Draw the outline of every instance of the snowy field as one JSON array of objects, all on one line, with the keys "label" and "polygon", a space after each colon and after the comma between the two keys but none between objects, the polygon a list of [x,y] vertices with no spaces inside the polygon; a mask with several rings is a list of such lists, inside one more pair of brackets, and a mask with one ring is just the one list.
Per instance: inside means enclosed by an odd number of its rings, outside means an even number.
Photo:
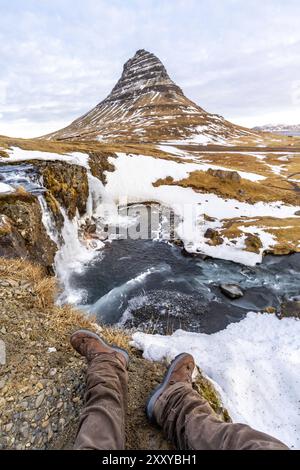
[{"label": "snowy field", "polygon": [[[109,159],[116,169],[114,172],[106,172],[107,183],[104,189],[116,203],[120,201],[134,202],[153,201],[161,203],[170,208],[180,217],[182,221],[177,229],[178,236],[184,243],[187,251],[204,253],[212,257],[230,260],[252,266],[262,261],[262,253],[274,245],[275,241],[274,237],[264,229],[254,227],[254,231],[259,233],[262,244],[261,253],[251,253],[245,250],[245,234],[236,239],[234,243],[225,238],[223,245],[212,246],[208,245],[204,234],[209,227],[214,229],[222,227],[222,219],[246,217],[250,218],[261,217],[270,217],[281,218],[294,217],[295,213],[300,207],[285,205],[280,201],[268,203],[260,202],[250,204],[233,199],[224,199],[212,193],[199,193],[190,188],[185,188],[174,185],[163,185],[156,187],[152,183],[170,176],[176,181],[188,177],[189,173],[196,170],[202,170],[203,164],[188,163],[157,159],[149,156],[118,153],[116,158]],[[240,176],[253,180],[258,180],[259,176],[252,173],[244,174]],[[213,222],[205,221],[204,214],[217,219]]]},{"label": "snowy field", "polygon": [[221,396],[223,402],[234,422],[239,422],[248,424],[254,428],[272,435],[294,449],[300,449],[300,321],[293,318],[288,318],[281,320],[271,314],[248,313],[247,317],[240,322],[231,324],[224,330],[211,335],[196,333],[191,333],[180,330],[176,331],[172,336],[151,335],[137,332],[133,336],[133,345],[143,351],[143,356],[147,359],[153,361],[171,360],[178,354],[185,352],[192,354],[197,364],[202,370],[214,383]]}]

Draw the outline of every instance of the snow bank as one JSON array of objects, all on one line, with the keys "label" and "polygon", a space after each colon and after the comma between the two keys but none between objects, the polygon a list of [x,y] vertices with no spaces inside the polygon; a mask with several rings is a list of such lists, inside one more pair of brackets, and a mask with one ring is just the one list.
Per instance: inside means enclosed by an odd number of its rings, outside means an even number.
[{"label": "snow bank", "polygon": [[300,449],[300,321],[292,318],[278,320],[276,316],[268,314],[248,313],[247,317],[238,323],[231,324],[224,330],[211,335],[196,333],[191,333],[180,330],[176,331],[172,336],[164,336],[139,333],[133,334],[133,345],[142,350],[145,358],[154,361],[160,361],[166,358],[170,360],[180,353],[187,352],[193,355],[198,366],[203,370],[206,375],[216,383],[224,404],[234,421],[249,424],[254,428],[274,436],[293,448]]},{"label": "snow bank", "polygon": [[88,163],[89,157],[86,153],[75,152],[68,154],[63,155],[54,153],[39,151],[24,150],[18,147],[13,147],[9,150],[5,151],[9,153],[10,157],[6,158],[0,158],[0,162],[9,162],[9,163],[25,161],[32,160],[60,161],[62,161],[71,164],[82,166],[88,169]]},{"label": "snow bank", "polygon": [[5,183],[0,182],[0,193],[9,194],[7,193],[12,193],[16,190],[13,187]]}]

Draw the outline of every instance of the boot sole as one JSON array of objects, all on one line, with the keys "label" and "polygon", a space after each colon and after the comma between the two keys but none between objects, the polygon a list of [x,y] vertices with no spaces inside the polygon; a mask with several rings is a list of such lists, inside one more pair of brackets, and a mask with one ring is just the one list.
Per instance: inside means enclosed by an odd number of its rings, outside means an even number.
[{"label": "boot sole", "polygon": [[154,409],[155,404],[157,400],[164,391],[166,387],[167,389],[169,379],[175,367],[182,358],[182,357],[187,355],[187,353],[181,353],[172,361],[169,367],[167,372],[164,377],[162,383],[157,386],[152,393],[148,399],[146,406],[146,414],[148,419],[152,424],[156,424],[156,420],[155,420],[153,411]]},{"label": "boot sole", "polygon": [[[80,333],[84,333],[91,337],[92,337],[109,348],[110,348],[120,353],[125,357],[126,363],[128,366],[129,360],[129,356],[126,350],[123,349],[116,346],[113,346],[109,344],[102,338],[97,334],[88,330],[84,329],[80,329],[73,333],[75,334]],[[74,335],[71,335],[71,339],[72,337]]]}]

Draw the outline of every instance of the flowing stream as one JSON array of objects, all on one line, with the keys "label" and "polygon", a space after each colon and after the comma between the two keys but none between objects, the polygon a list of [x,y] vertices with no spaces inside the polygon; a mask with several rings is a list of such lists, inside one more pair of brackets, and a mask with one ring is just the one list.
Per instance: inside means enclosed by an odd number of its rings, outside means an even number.
[{"label": "flowing stream", "polygon": [[[179,328],[207,333],[213,333],[226,327],[229,323],[241,320],[248,311],[259,311],[271,306],[278,308],[283,300],[300,294],[300,254],[285,256],[266,256],[261,265],[251,268],[231,262],[214,259],[204,259],[184,256],[180,248],[162,241],[163,226],[158,226],[154,239],[138,240],[107,236],[104,231],[115,224],[121,226],[136,225],[140,224],[139,207],[136,204],[136,216],[129,217],[126,211],[119,213],[117,208],[105,193],[105,186],[88,172],[89,192],[86,215],[82,219],[77,215],[73,220],[69,219],[65,209],[60,207],[64,222],[62,230],[58,233],[52,216],[48,209],[44,196],[43,182],[34,166],[24,164],[1,167],[2,180],[13,186],[23,185],[27,190],[37,195],[42,210],[43,222],[50,237],[59,247],[55,261],[55,270],[62,287],[62,293],[58,299],[60,303],[69,302],[96,316],[99,322],[124,325],[128,327],[138,327],[149,331],[167,333]],[[231,300],[224,296],[219,287],[223,283],[236,283],[244,290],[244,296],[237,300]],[[84,229],[87,223],[94,223],[97,236],[85,238]],[[113,208],[108,214],[104,207],[107,203]]]}]

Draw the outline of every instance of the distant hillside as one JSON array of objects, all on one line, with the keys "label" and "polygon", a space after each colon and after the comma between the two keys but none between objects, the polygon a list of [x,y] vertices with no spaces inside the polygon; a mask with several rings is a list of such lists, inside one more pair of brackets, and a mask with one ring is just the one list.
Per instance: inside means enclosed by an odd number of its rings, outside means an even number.
[{"label": "distant hillside", "polygon": [[253,128],[253,131],[258,131],[276,133],[282,135],[300,136],[300,124],[296,125],[288,125],[280,124],[274,125],[268,124],[270,125],[257,126]]}]

